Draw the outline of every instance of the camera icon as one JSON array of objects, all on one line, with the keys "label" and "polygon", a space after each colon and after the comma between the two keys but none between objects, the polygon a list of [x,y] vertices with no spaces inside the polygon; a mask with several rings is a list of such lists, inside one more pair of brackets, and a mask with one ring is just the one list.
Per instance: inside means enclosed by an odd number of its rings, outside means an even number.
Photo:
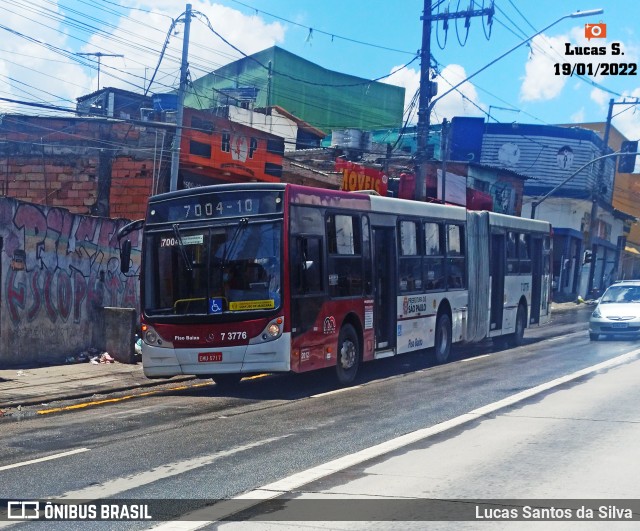
[{"label": "camera icon", "polygon": [[596,24],[585,24],[585,28],[584,32],[585,38],[589,40],[593,38],[606,38],[606,24],[601,22]]}]

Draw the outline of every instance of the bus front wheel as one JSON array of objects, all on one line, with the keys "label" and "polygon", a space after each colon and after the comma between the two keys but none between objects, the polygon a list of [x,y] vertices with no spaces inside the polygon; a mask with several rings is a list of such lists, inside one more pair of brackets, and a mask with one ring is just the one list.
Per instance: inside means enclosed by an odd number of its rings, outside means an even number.
[{"label": "bus front wheel", "polygon": [[447,314],[444,313],[437,317],[435,335],[435,342],[434,346],[436,359],[438,363],[445,363],[448,359],[450,354],[452,342],[452,329],[451,320]]},{"label": "bus front wheel", "polygon": [[338,342],[336,366],[337,377],[340,384],[345,385],[351,384],[354,380],[358,370],[360,361],[360,350],[358,336],[353,326],[349,324],[345,324],[341,329]]}]

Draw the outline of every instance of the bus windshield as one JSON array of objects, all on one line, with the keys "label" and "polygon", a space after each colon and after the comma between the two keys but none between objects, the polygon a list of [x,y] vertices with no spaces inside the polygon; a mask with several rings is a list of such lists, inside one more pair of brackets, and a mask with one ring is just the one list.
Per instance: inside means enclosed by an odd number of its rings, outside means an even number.
[{"label": "bus windshield", "polygon": [[280,305],[282,221],[251,221],[244,218],[238,223],[216,225],[196,228],[176,225],[160,230],[148,231],[145,240],[145,274],[144,313],[149,316],[172,315],[216,315],[277,309]]}]

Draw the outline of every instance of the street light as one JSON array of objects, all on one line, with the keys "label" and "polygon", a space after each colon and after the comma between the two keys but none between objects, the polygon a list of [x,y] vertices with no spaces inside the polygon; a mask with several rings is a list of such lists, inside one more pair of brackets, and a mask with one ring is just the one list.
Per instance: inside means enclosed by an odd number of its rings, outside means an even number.
[{"label": "street light", "polygon": [[567,18],[578,18],[602,14],[605,11],[601,8],[584,11],[578,11],[561,17],[541,30],[521,42],[505,52],[501,55],[449,89],[442,94],[435,98],[429,103],[428,109],[429,115],[437,102],[445,96],[458,88],[463,84],[471,79],[509,54],[558,23]]},{"label": "street light", "polygon": [[579,168],[563,181],[555,187],[539,200],[537,201],[532,201],[531,210],[531,219],[535,219],[536,210],[538,206],[565,184],[588,166],[594,163],[607,158],[624,156],[629,155],[638,155],[640,152],[628,152],[619,152],[607,154],[596,158],[588,162]]},{"label": "street light", "polygon": [[[599,15],[605,11],[601,8],[583,11],[576,11],[570,14],[562,16],[544,28],[508,50],[501,55],[449,89],[442,94],[430,101],[425,112],[421,106],[419,113],[423,114],[426,118],[426,130],[423,135],[428,136],[428,132],[429,120],[431,112],[436,103],[445,96],[457,89],[463,84],[471,79],[509,54],[530,41],[534,38],[565,19],[570,18],[578,18]],[[417,176],[417,181],[418,197],[424,199],[424,190],[426,186],[426,173],[422,167],[421,162],[424,157],[424,152],[420,152],[416,154],[418,159]],[[421,86],[421,90],[431,90],[426,87]],[[426,148],[426,138],[422,144]]]}]

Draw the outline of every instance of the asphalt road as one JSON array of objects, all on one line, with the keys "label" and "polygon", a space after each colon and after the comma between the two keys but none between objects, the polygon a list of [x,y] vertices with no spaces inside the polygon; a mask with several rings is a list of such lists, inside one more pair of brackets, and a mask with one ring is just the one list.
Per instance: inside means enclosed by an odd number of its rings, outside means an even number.
[{"label": "asphalt road", "polygon": [[[455,348],[452,362],[437,366],[430,351],[365,365],[354,388],[337,389],[332,372],[268,377],[242,382],[236,391],[223,393],[212,384],[58,414],[40,415],[28,409],[22,418],[0,421],[0,498],[56,498],[92,500],[106,498],[141,499],[225,499],[295,473],[418,429],[425,428],[545,382],[614,357],[635,348],[635,340],[589,342],[587,328],[588,311],[559,313],[550,325],[527,333],[524,347],[493,352],[490,345]],[[45,525],[61,529],[142,529],[150,527],[148,523],[61,523]],[[72,450],[78,452],[46,461],[26,462]],[[36,523],[19,526],[26,529],[39,528]],[[26,464],[3,469],[6,465]]]}]

